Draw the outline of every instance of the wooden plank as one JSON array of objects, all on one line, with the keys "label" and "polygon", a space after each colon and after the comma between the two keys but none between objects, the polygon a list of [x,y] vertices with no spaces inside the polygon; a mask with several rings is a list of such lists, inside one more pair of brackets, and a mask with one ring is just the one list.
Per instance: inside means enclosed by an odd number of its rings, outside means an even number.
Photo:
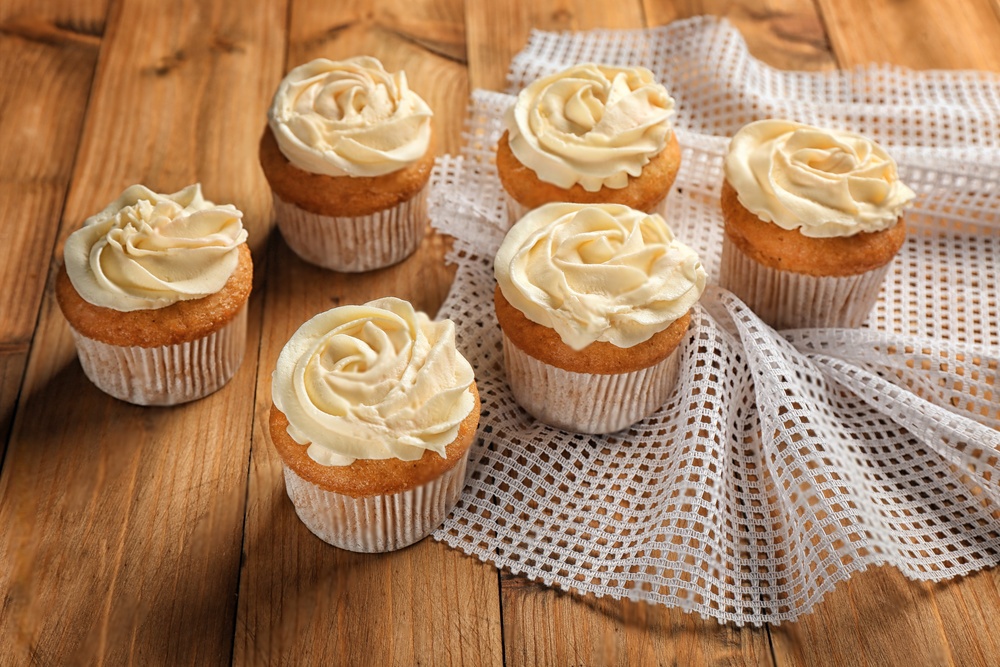
[{"label": "wooden plank", "polygon": [[724,16],[737,27],[745,39],[751,54],[776,68],[794,70],[831,70],[837,66],[821,20],[813,3],[800,0],[734,0],[722,2],[715,0],[676,0],[672,2],[661,2],[657,0],[644,0],[646,18],[650,26],[664,25],[671,21],[701,15]]},{"label": "wooden plank", "polygon": [[839,585],[808,615],[797,622],[770,627],[777,665],[847,664],[868,665],[962,665],[975,663],[953,660],[935,601],[927,587],[908,580],[895,568],[885,567],[868,570]]},{"label": "wooden plank", "polygon": [[0,461],[5,448],[46,281],[48,267],[76,153],[97,60],[107,0],[92,0],[63,7],[35,7],[33,3],[0,5],[0,104],[0,147],[0,245],[5,251],[5,260],[0,267],[0,335]]},{"label": "wooden plank", "polygon": [[[251,299],[249,357],[229,385],[205,400],[173,408],[140,408],[111,399],[89,384],[75,360],[67,327],[50,293],[46,296],[27,370],[22,404],[15,421],[0,485],[0,586],[5,593],[0,621],[0,654],[12,664],[222,664],[230,660],[234,622],[260,314],[259,298]],[[201,179],[209,198],[243,208],[252,239],[259,244],[266,238],[268,202],[256,164],[256,141],[266,93],[280,77],[285,7],[272,2],[202,5],[123,0],[110,13],[78,158],[60,231],[61,239],[129,184],[140,181],[165,192]]]},{"label": "wooden plank", "polygon": [[[297,518],[284,490],[280,461],[265,433],[270,406],[270,375],[282,346],[305,319],[331,307],[393,294],[412,301],[418,308],[434,314],[445,297],[455,271],[443,263],[444,238],[432,233],[413,257],[396,266],[365,275],[339,274],[309,266],[294,256],[277,236],[273,239],[266,294],[266,314],[260,356],[245,542],[234,658],[235,664],[501,664],[502,653],[497,570],[429,539],[396,553],[371,555],[355,554],[331,547],[312,535]],[[411,87],[425,97],[433,112],[438,151],[457,152],[469,92],[465,65],[455,58],[456,23],[461,23],[461,2],[408,1],[404,10],[398,2],[356,2],[345,7],[315,0],[293,1],[288,67],[322,56],[336,59],[366,53],[380,58],[389,69],[405,69]],[[409,32],[419,25],[420,38]]]},{"label": "wooden plank", "polygon": [[1000,12],[995,0],[968,0],[958,3],[943,3],[932,0],[914,0],[904,3],[887,3],[876,0],[817,0],[828,29],[831,43],[841,66],[847,67],[874,62],[886,62],[918,69],[982,69],[1000,71]]},{"label": "wooden plank", "polygon": [[506,74],[512,57],[526,45],[531,29],[548,30],[580,30],[596,28],[635,28],[644,26],[642,7],[639,0],[597,3],[586,0],[547,0],[516,2],[496,2],[492,0],[467,0],[466,5],[466,27],[469,57],[469,74],[473,87],[494,90],[504,90],[506,86]]},{"label": "wooden plank", "polygon": [[[681,609],[565,594],[517,576],[502,576],[505,657],[508,665],[615,664],[711,664],[728,661],[740,664],[771,664],[766,629],[719,626],[718,622],[683,613]],[[473,87],[504,90],[510,58],[525,45],[531,28],[551,30],[582,30],[596,28],[635,28],[644,26],[643,9],[639,0],[605,3],[559,0],[505,3],[474,0],[467,2],[466,27],[469,43],[469,72]]]},{"label": "wooden plank", "polygon": [[723,624],[675,609],[669,610],[650,604],[573,595],[531,583],[522,578],[504,574],[502,578],[504,623],[507,665],[652,665],[656,664],[691,665],[772,665],[772,661],[765,631]]}]

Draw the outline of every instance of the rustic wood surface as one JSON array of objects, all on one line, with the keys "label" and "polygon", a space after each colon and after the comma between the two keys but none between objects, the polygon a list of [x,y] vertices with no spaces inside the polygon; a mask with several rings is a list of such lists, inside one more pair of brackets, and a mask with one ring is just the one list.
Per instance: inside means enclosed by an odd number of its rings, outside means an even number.
[{"label": "rustic wood surface", "polygon": [[[438,151],[458,152],[467,97],[472,88],[502,89],[510,57],[524,46],[530,29],[643,28],[703,13],[727,16],[743,33],[753,54],[780,68],[816,70],[884,61],[914,67],[1000,69],[1000,0],[879,2],[875,0],[618,0],[604,4],[580,0],[304,0],[158,3],[151,0],[0,1],[0,246],[6,249],[0,284],[0,665],[125,664],[511,664],[753,664],[984,665],[1000,663],[998,574],[995,568],[940,585],[913,583],[891,568],[875,568],[842,584],[797,624],[741,629],[657,606],[570,595],[504,573],[429,539],[398,553],[374,556],[346,553],[319,542],[298,522],[284,492],[280,464],[265,436],[271,370],[281,347],[298,324],[320,310],[393,293],[433,313],[443,301],[455,271],[442,262],[448,239],[431,233],[415,256],[395,267],[358,277],[322,271],[299,262],[271,226],[269,191],[257,164],[256,149],[270,95],[285,70],[314,57],[371,53],[393,68],[405,68],[412,84],[433,106]],[[84,220],[134,181],[168,191],[201,180],[209,199],[234,203],[246,213],[256,265],[248,357],[230,385],[207,399],[175,408],[138,408],[108,398],[85,380],[50,286],[64,238]]]}]

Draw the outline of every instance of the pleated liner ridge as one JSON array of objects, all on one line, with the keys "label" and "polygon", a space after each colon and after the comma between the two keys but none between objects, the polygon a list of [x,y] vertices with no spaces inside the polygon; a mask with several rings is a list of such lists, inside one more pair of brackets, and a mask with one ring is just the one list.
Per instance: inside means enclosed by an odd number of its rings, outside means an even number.
[{"label": "pleated liner ridge", "polygon": [[764,321],[776,329],[788,329],[821,327],[854,328],[861,326],[866,321],[878,298],[881,286],[891,266],[891,261],[883,266],[864,273],[851,276],[820,277],[779,270],[759,263],[748,256],[724,235],[720,274],[720,285],[737,296]]},{"label": "pleated liner ridge", "polygon": [[283,465],[286,490],[299,518],[311,532],[325,542],[346,550],[369,553],[393,551],[415,543],[432,532],[442,524],[457,503],[464,487],[467,457],[463,456],[457,464],[438,478],[409,490],[394,494],[356,498],[326,490],[300,477],[287,465]]},{"label": "pleated liner ridge", "polygon": [[85,374],[99,389],[120,400],[139,405],[173,405],[195,400],[215,392],[230,380],[240,365],[246,349],[247,308],[245,304],[233,319],[219,330],[197,340],[173,345],[150,348],[110,345],[84,336],[71,328],[80,362]]},{"label": "pleated liner ridge", "polygon": [[611,433],[621,430],[654,413],[667,401],[677,379],[678,354],[676,349],[663,360],[651,366],[631,372],[618,374],[590,374],[568,371],[536,359],[520,349],[504,333],[503,348],[508,381],[516,401],[528,412],[541,421],[564,430],[593,434]]},{"label": "pleated liner ridge", "polygon": [[274,206],[277,223],[287,244],[303,260],[328,269],[344,272],[364,272],[396,264],[416,251],[425,234],[427,217],[427,185],[421,191],[411,198],[393,207],[370,215],[345,217],[326,216],[309,212],[274,196]]}]

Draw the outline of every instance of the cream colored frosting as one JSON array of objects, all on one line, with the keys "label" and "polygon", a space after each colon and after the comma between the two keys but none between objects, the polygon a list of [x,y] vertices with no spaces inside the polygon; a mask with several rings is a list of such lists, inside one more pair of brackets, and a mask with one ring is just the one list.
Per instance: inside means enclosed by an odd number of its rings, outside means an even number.
[{"label": "cream colored frosting", "polygon": [[732,139],[725,162],[725,176],[735,190],[742,205],[761,219],[789,230],[797,229],[805,236],[818,238],[844,236],[887,229],[895,224],[906,205],[914,199],[914,192],[899,180],[896,164],[880,145],[858,134],[820,128],[785,120],[762,120],[745,125]]},{"label": "cream colored frosting", "polygon": [[532,169],[541,180],[565,189],[579,183],[586,191],[595,192],[604,187],[619,189],[628,186],[628,176],[638,177],[651,158],[663,150],[673,131],[669,118],[674,112],[674,101],[663,86],[655,82],[651,72],[643,67],[627,68],[606,67],[590,63],[575,66],[553,75],[536,80],[520,92],[515,103],[507,112],[505,118],[511,151],[521,163]]},{"label": "cream colored frosting", "polygon": [[199,299],[221,290],[239,263],[238,248],[248,237],[241,221],[242,213],[232,205],[217,205],[203,198],[199,183],[169,195],[156,193],[141,185],[132,185],[101,212],[87,219],[82,227],[69,236],[64,249],[65,267],[73,286],[83,299],[94,305],[126,312],[144,309],[159,309],[184,300]]},{"label": "cream colored frosting", "polygon": [[532,321],[555,330],[569,347],[579,350],[596,341],[606,341],[624,349],[644,342],[683,316],[697,302],[706,285],[706,273],[696,253],[676,239],[662,217],[619,205],[595,205],[552,203],[532,210],[509,230],[495,258],[495,276],[505,299]]},{"label": "cream colored frosting", "polygon": [[307,455],[321,465],[346,466],[358,459],[400,459],[406,461],[419,460],[428,449],[445,458],[447,445],[456,439],[461,423],[474,409],[475,397],[471,388],[475,379],[471,364],[456,350],[454,324],[448,320],[434,322],[404,301],[390,296],[358,306],[337,307],[311,318],[298,329],[280,353],[272,381],[272,396],[275,406],[289,419],[288,433],[297,444],[308,445]]},{"label": "cream colored frosting", "polygon": [[293,165],[308,172],[333,176],[373,177],[391,173],[414,163],[426,154],[430,144],[432,112],[424,100],[409,89],[404,72],[388,73],[380,61],[372,57],[360,56],[341,61],[317,59],[292,69],[279,85],[268,114],[270,127],[283,154]]}]

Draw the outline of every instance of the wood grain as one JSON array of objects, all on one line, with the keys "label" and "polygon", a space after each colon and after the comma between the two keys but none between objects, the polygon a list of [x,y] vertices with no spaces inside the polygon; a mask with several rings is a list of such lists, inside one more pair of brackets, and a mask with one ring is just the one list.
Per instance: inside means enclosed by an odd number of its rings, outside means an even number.
[{"label": "wood grain", "polygon": [[763,665],[773,664],[765,632],[761,629],[738,628],[734,625],[726,625],[675,609],[667,611],[657,605],[573,595],[531,583],[520,577],[502,575],[506,659],[509,666],[532,665]]},{"label": "wood grain", "polygon": [[847,664],[876,665],[962,665],[971,663],[954,661],[948,649],[947,640],[934,599],[925,586],[908,581],[897,569],[885,567],[859,573],[827,595],[814,611],[795,623],[772,626],[771,632],[777,665]]},{"label": "wood grain", "polygon": [[[340,274],[313,267],[299,260],[275,233],[266,291],[266,318],[260,354],[248,506],[234,660],[236,664],[323,664],[333,659],[340,664],[500,664],[502,660],[499,594],[495,569],[428,539],[396,553],[370,555],[355,554],[330,547],[311,534],[298,519],[285,493],[280,462],[265,431],[270,407],[270,375],[282,347],[301,322],[328,308],[393,295],[410,300],[417,308],[433,314],[441,306],[455,270],[443,263],[445,239],[430,233],[415,255],[396,266],[360,276]],[[405,11],[399,2],[355,2],[344,8],[315,0],[293,0],[288,68],[320,56],[336,59],[364,53],[380,58],[389,70],[405,69],[410,86],[425,98],[434,111],[434,128],[439,151],[458,152],[468,90],[465,66],[448,50],[457,51],[455,26],[461,16],[461,2],[406,2]],[[419,26],[420,39],[409,32]]]},{"label": "wood grain", "polygon": [[578,30],[598,28],[636,28],[645,25],[640,0],[630,0],[615,2],[589,2],[585,0],[547,0],[520,2],[496,2],[492,0],[467,0],[465,16],[469,56],[469,76],[474,88],[501,90],[506,89],[506,74],[512,57],[526,45],[531,29],[548,30]]},{"label": "wood grain", "polygon": [[672,2],[663,2],[656,0],[644,0],[646,18],[650,26],[664,25],[672,21],[700,15],[724,16],[740,30],[752,55],[777,68],[793,70],[830,70],[837,67],[823,25],[814,3],[797,0],[737,0],[721,2],[717,0],[676,0]]},{"label": "wood grain", "polygon": [[66,197],[98,55],[106,7],[106,0],[94,0],[61,7],[36,8],[31,4],[0,4],[0,107],[0,147],[0,221],[0,245],[5,251],[5,261],[0,264],[0,284],[18,288],[0,290],[0,407],[0,459],[5,446],[46,281],[48,264],[55,242],[57,223]]},{"label": "wood grain", "polygon": [[917,0],[887,3],[874,0],[817,0],[840,66],[847,67],[874,62],[886,62],[918,69],[982,69],[1000,71],[1000,13],[995,0],[967,0],[955,3],[943,3],[932,0]]},{"label": "wood grain", "polygon": [[[346,553],[321,543],[300,524],[284,492],[280,465],[263,430],[270,405],[270,374],[281,347],[301,321],[328,307],[394,293],[433,313],[443,300],[455,270],[442,263],[448,240],[430,234],[416,256],[398,266],[363,276],[344,276],[305,266],[271,229],[269,191],[257,165],[256,146],[272,91],[286,68],[313,57],[370,53],[407,72],[411,83],[434,107],[438,152],[458,153],[470,86],[503,90],[509,62],[534,28],[551,30],[654,26],[701,13],[725,16],[742,31],[753,55],[784,69],[831,69],[884,61],[914,67],[1000,69],[1000,0],[880,2],[876,0],[628,0],[598,4],[581,0],[309,0],[157,3],[152,0],[0,0],[0,248],[0,440],[7,448],[0,476],[0,664],[384,664],[647,664],[750,664],[987,665],[999,662],[1000,587],[996,568],[940,584],[913,583],[891,568],[875,568],[842,584],[801,621],[766,630],[725,626],[661,607],[572,595],[504,574],[431,540],[394,554],[371,556]],[[168,191],[201,179],[209,198],[244,209],[258,268],[248,357],[230,386],[201,402],[169,409],[132,407],[104,396],[87,381],[76,361],[66,326],[46,286],[66,235],[133,181]]]},{"label": "wood grain", "polygon": [[[0,483],[0,587],[5,594],[0,623],[0,654],[12,664],[224,664],[231,655],[255,373],[254,355],[259,335],[260,299],[251,300],[249,358],[229,385],[202,401],[173,408],[139,408],[101,394],[84,377],[74,355],[68,329],[49,292],[44,301]],[[252,159],[256,146],[244,140],[248,109],[262,109],[262,91],[273,86],[281,72],[285,8],[262,2],[202,7],[190,2],[167,6],[141,0],[116,2],[108,20],[72,183],[59,232],[61,239],[130,184],[139,181],[167,192],[201,179],[210,198],[239,205],[253,237],[265,238],[267,200],[259,195],[261,177]]]}]

